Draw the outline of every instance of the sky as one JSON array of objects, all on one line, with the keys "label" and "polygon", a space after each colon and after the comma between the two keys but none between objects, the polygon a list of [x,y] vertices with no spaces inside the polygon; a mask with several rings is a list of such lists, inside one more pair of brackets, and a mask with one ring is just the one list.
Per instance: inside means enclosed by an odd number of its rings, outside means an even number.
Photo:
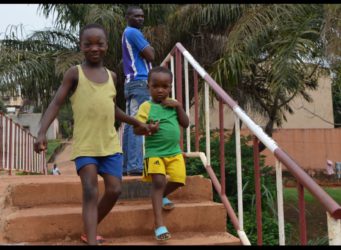
[{"label": "sky", "polygon": [[16,25],[23,24],[24,30],[26,35],[29,35],[32,31],[37,30],[43,30],[46,28],[53,27],[53,21],[52,14],[47,20],[43,15],[38,13],[38,4],[28,4],[0,4],[0,39],[4,38],[4,33],[9,25]]}]

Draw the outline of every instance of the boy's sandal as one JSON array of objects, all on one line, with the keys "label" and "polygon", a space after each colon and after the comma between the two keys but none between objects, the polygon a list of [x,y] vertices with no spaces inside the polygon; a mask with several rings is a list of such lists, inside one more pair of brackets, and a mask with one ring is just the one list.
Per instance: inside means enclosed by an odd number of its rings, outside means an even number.
[{"label": "boy's sandal", "polygon": [[165,196],[162,200],[162,208],[165,210],[172,210],[174,207],[174,203],[171,201],[166,197]]},{"label": "boy's sandal", "polygon": [[[101,243],[105,242],[105,240],[102,236],[98,235],[96,237],[97,243]],[[81,239],[84,243],[88,243],[88,240],[86,234],[82,234],[80,238],[81,238]]]},{"label": "boy's sandal", "polygon": [[171,234],[170,234],[165,226],[161,226],[156,229],[155,230],[155,236],[156,240],[161,241],[169,240],[171,238]]}]

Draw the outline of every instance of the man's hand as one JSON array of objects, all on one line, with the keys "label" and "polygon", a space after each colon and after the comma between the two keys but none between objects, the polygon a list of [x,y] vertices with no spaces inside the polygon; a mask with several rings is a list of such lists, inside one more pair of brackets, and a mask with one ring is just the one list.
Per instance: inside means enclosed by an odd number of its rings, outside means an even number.
[{"label": "man's hand", "polygon": [[38,137],[35,143],[34,144],[34,150],[36,153],[40,153],[42,151],[46,151],[47,149],[47,142],[46,135],[38,135]]}]

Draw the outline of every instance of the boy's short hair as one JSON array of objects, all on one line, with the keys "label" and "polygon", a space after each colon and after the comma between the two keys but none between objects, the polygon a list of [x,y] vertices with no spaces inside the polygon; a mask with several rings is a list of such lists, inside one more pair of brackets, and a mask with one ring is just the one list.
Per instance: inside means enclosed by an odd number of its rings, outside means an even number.
[{"label": "boy's short hair", "polygon": [[92,23],[88,24],[82,27],[79,33],[79,40],[81,40],[81,38],[85,30],[93,28],[97,28],[102,30],[104,32],[106,39],[108,39],[108,35],[104,27],[101,25],[97,23]]},{"label": "boy's short hair", "polygon": [[173,75],[171,71],[167,68],[162,66],[158,66],[154,67],[149,71],[148,76],[148,81],[149,83],[152,74],[155,73],[162,73],[169,74],[169,75],[171,79],[172,82],[173,78]]}]

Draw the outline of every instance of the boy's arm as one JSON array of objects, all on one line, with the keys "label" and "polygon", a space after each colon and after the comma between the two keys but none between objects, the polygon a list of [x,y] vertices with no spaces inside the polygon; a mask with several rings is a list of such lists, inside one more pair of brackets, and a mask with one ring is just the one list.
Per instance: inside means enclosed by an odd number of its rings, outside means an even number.
[{"label": "boy's arm", "polygon": [[177,112],[178,120],[179,124],[184,128],[187,128],[189,125],[189,119],[184,109],[183,108],[181,103],[173,99],[167,98],[169,99],[165,99],[162,103],[164,106],[171,107],[175,108]]},{"label": "boy's arm", "polygon": [[178,117],[179,124],[184,128],[187,128],[189,125],[189,119],[186,113],[181,105],[177,107],[176,108],[176,109]]},{"label": "boy's arm", "polygon": [[46,133],[49,127],[52,122],[56,117],[58,113],[60,108],[65,101],[68,94],[78,80],[78,71],[76,67],[71,67],[65,74],[62,83],[58,89],[53,99],[49,105],[42,118],[40,122],[40,128],[38,132],[38,136],[36,141],[34,144],[34,150],[38,153],[47,149],[47,144]]}]

